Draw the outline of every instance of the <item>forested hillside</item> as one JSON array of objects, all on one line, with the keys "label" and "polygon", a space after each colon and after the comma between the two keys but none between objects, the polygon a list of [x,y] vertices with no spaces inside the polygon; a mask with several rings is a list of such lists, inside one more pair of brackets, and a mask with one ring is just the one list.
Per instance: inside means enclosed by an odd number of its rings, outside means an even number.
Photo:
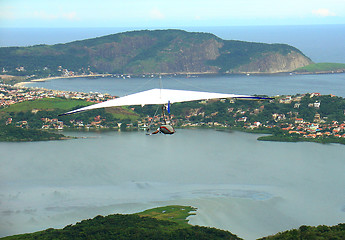
[{"label": "forested hillside", "polygon": [[173,221],[159,220],[149,217],[142,217],[135,215],[124,215],[116,214],[104,217],[102,216],[98,216],[93,219],[84,220],[74,225],[69,225],[62,229],[47,229],[47,230],[30,234],[25,234],[2,238],[5,240],[32,240],[30,239],[41,240],[53,239],[58,240],[63,239],[84,240],[89,239],[95,240],[99,239],[104,240],[116,240],[132,240],[136,239],[145,240],[159,240],[163,239],[168,240],[191,239],[200,240],[220,239],[235,240],[241,240],[237,236],[230,233],[231,232],[211,228],[187,225],[182,225]]},{"label": "forested hillside", "polygon": [[205,73],[238,73],[245,72],[264,73],[287,72],[310,64],[311,60],[296,48],[285,44],[269,44],[227,40],[223,40],[212,34],[206,33],[187,32],[180,30],[162,30],[150,31],[146,30],[121,33],[90,39],[63,44],[49,45],[40,45],[28,47],[12,47],[0,48],[0,69],[12,75],[25,75],[54,76],[73,73],[73,74],[90,73],[115,73],[138,74],[159,73],[182,74]]}]

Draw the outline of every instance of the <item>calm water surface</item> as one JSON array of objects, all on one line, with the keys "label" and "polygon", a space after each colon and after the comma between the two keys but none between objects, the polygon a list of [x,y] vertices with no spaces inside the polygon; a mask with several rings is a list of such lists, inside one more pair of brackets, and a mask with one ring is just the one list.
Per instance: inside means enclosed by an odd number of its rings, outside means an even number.
[{"label": "calm water surface", "polygon": [[[306,93],[319,92],[323,94],[333,94],[339,96],[345,97],[345,74],[304,75],[296,75],[283,74],[279,75],[247,76],[239,75],[198,77],[194,78],[176,77],[162,77],[162,82],[163,88],[179,89],[199,91],[206,91],[226,93],[245,94],[256,94],[272,96],[288,94]],[[107,93],[118,96],[122,96],[141,91],[160,87],[158,78],[147,78],[98,78],[97,79],[85,78],[63,79],[51,80],[44,82],[38,82],[27,84],[27,86],[34,87],[41,87],[50,89],[89,92],[92,91],[94,92]]]},{"label": "calm water surface", "polygon": [[252,239],[303,225],[336,224],[345,221],[345,160],[345,149],[343,145],[332,144],[259,142],[255,139],[260,135],[235,132],[222,132],[211,130],[180,130],[173,136],[158,135],[151,137],[145,136],[143,132],[67,133],[74,135],[88,137],[75,140],[25,143],[1,143],[0,196],[0,236],[42,230],[50,227],[59,228],[86,218],[114,213],[131,213],[153,207],[171,204],[191,205],[198,208],[197,215],[190,218],[192,224],[211,226],[228,230],[246,239]]}]

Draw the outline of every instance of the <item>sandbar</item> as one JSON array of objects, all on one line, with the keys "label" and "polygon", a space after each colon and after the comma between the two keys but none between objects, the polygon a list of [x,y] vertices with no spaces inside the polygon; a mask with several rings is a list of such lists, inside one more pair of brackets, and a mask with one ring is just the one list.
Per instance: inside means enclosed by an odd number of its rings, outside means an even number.
[{"label": "sandbar", "polygon": [[27,82],[27,81],[17,83],[13,86],[18,87],[24,87],[28,84],[35,82],[43,82],[51,80],[59,79],[74,78],[80,78],[97,77],[101,77],[112,76],[112,74],[91,74],[87,75],[83,75],[67,76],[63,76],[51,77],[35,79],[31,80]]}]

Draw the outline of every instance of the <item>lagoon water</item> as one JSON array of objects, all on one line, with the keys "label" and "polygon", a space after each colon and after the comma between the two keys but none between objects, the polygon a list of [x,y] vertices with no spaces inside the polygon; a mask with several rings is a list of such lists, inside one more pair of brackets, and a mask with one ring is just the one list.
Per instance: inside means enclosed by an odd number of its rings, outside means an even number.
[{"label": "lagoon water", "polygon": [[[255,94],[273,96],[290,94],[319,92],[322,94],[333,94],[338,96],[345,97],[345,74],[304,75],[299,75],[279,74],[277,75],[247,76],[243,75],[206,76],[193,77],[189,78],[183,77],[162,77],[161,81],[163,88],[202,91],[206,91],[226,93],[247,94]],[[154,88],[159,88],[160,84],[157,77],[152,78],[148,77],[144,78],[128,78],[124,79],[115,77],[111,78],[106,77],[97,79],[87,78],[61,79],[51,80],[44,82],[36,82],[28,84],[27,86],[51,89],[73,91],[107,93],[117,96],[122,96]]]},{"label": "lagoon water", "polygon": [[321,224],[334,225],[345,221],[345,157],[345,149],[343,145],[333,144],[260,142],[255,139],[260,135],[237,132],[224,132],[212,130],[178,130],[176,134],[171,136],[160,135],[149,137],[142,132],[90,132],[80,133],[70,132],[65,134],[87,137],[75,140],[25,143],[0,143],[1,154],[0,223],[0,236],[36,231],[52,227],[60,228],[84,219],[116,213],[131,213],[154,207],[174,204],[191,205],[198,208],[195,216],[189,217],[192,224],[215,227],[228,230],[244,239],[253,239],[304,225],[317,225]]}]

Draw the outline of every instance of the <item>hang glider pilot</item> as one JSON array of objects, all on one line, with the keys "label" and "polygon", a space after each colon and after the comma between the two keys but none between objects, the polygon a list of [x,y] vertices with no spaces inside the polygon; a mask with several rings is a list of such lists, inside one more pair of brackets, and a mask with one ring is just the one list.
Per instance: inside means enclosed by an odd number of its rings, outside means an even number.
[{"label": "hang glider pilot", "polygon": [[[170,101],[168,101],[167,108],[164,104],[162,107],[162,115],[164,123],[163,125],[162,125],[153,132],[149,134],[150,129],[150,125],[147,129],[147,135],[157,134],[158,133],[169,134],[173,134],[175,133],[175,129],[170,124]],[[167,111],[168,115],[168,116],[165,115],[165,111]],[[153,119],[152,120],[153,122]]]},{"label": "hang glider pilot", "polygon": [[[73,110],[60,115],[59,116],[72,114],[89,110],[101,108],[114,107],[118,106],[147,105],[163,105],[162,109],[162,113],[164,124],[160,126],[157,130],[152,133],[153,134],[161,133],[166,134],[171,134],[176,133],[174,129],[165,118],[164,111],[167,110],[170,114],[170,103],[184,102],[200,100],[215,99],[224,99],[228,98],[245,99],[259,100],[268,99],[272,99],[272,98],[252,96],[245,95],[241,95],[218,93],[207,92],[191,91],[184,90],[162,89],[153,89],[141,92],[110,100],[100,103]],[[166,109],[165,104],[167,104],[168,109]]]},{"label": "hang glider pilot", "polygon": [[[166,134],[173,134],[175,133],[175,129],[170,125],[169,124],[165,124],[163,125],[162,125],[155,131],[150,134],[150,135],[153,134],[161,133]],[[149,131],[149,127],[148,130],[146,131]]]}]

